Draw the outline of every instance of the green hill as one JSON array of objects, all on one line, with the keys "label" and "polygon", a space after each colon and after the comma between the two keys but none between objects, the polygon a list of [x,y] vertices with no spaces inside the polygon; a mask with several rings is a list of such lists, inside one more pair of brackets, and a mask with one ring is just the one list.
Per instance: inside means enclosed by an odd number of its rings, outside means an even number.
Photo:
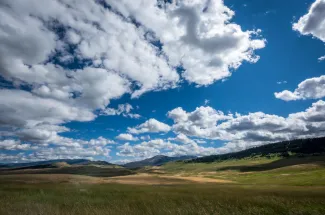
[{"label": "green hill", "polygon": [[300,139],[296,140],[279,142],[256,147],[241,151],[232,153],[218,155],[214,155],[202,157],[190,160],[184,162],[207,163],[212,162],[229,160],[236,159],[241,159],[251,157],[273,157],[271,156],[288,157],[293,156],[297,157],[301,157],[315,155],[320,155],[325,153],[325,137],[320,138],[306,139]]}]

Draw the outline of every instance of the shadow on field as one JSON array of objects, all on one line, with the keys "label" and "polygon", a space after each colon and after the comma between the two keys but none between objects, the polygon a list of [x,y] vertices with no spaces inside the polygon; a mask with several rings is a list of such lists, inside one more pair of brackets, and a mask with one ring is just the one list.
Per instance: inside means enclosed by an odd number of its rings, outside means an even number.
[{"label": "shadow on field", "polygon": [[12,169],[6,169],[0,170],[0,175],[22,174],[71,174],[88,176],[101,177],[107,177],[122,176],[135,174],[135,172],[124,168],[105,168],[93,166],[71,166],[73,167],[53,168],[40,168],[28,167]]},{"label": "shadow on field", "polygon": [[297,165],[301,165],[312,164],[320,166],[325,167],[325,156],[314,156],[316,157],[298,158],[300,157],[290,158],[284,158],[279,160],[264,164],[252,165],[246,165],[230,166],[219,168],[218,167],[217,171],[222,171],[233,170],[243,172],[262,171],[266,171],[280,168],[293,166]]}]

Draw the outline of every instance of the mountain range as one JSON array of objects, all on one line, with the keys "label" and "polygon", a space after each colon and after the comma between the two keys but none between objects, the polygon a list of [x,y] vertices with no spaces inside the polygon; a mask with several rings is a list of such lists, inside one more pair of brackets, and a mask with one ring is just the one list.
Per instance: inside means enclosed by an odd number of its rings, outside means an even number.
[{"label": "mountain range", "polygon": [[0,164],[0,168],[21,168],[25,167],[46,166],[53,165],[57,163],[65,163],[69,165],[104,165],[102,166],[109,165],[115,165],[104,161],[93,161],[85,159],[57,159],[55,160],[39,161],[35,162],[21,163],[14,163]]},{"label": "mountain range", "polygon": [[225,154],[207,156],[201,157],[189,156],[171,157],[163,155],[159,155],[146,159],[138,161],[127,163],[121,166],[116,165],[105,161],[93,161],[85,159],[62,159],[43,161],[24,163],[14,163],[0,164],[0,168],[14,169],[21,168],[25,169],[30,167],[33,168],[52,168],[72,166],[72,167],[81,166],[100,166],[122,167],[131,169],[135,168],[139,168],[147,166],[160,166],[172,161],[197,162],[195,163],[206,162],[212,162],[233,159],[240,159],[248,157],[262,156],[265,157],[273,156],[288,157],[292,155],[299,156],[305,156],[323,154],[325,153],[325,136],[320,138],[302,139],[288,141],[284,141],[255,147],[241,151]]}]

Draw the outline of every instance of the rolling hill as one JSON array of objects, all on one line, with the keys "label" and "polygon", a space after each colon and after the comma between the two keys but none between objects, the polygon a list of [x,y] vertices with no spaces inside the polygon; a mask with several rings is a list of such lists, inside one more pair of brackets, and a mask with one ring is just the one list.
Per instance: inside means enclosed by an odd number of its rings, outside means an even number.
[{"label": "rolling hill", "polygon": [[111,165],[115,165],[104,161],[93,161],[85,159],[58,159],[56,160],[52,160],[42,161],[23,163],[12,163],[0,164],[0,168],[13,168],[32,167],[46,165],[49,167],[50,166],[53,164],[58,163],[66,163],[69,165]]},{"label": "rolling hill", "polygon": [[173,161],[183,161],[192,159],[197,157],[191,156],[186,156],[174,157],[170,157],[162,155],[157,155],[157,156],[139,161],[127,163],[123,165],[124,167],[129,168],[138,168],[146,166],[160,166],[166,163]]},{"label": "rolling hill", "polygon": [[84,159],[61,159],[59,160],[53,160],[36,162],[26,163],[8,164],[4,164],[0,166],[0,175],[25,174],[66,174],[81,175],[103,177],[107,177],[122,176],[127,175],[134,174],[134,172],[130,170],[114,164],[109,163],[105,161],[92,161]]},{"label": "rolling hill", "polygon": [[206,156],[186,161],[184,162],[207,163],[212,162],[229,160],[236,159],[241,159],[249,157],[255,157],[259,156],[264,157],[278,156],[283,157],[288,157],[292,156],[299,157],[303,157],[313,155],[320,155],[325,153],[325,137],[320,138],[306,139],[300,139],[296,140],[279,142],[256,147],[241,151],[232,153],[216,155]]}]

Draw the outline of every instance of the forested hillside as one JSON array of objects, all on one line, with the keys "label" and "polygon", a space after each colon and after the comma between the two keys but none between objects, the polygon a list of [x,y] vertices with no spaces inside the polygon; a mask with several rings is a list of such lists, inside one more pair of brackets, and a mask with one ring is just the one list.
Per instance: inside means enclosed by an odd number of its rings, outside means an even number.
[{"label": "forested hillside", "polygon": [[325,137],[320,138],[306,139],[301,139],[274,143],[248,149],[243,151],[225,154],[219,155],[215,155],[202,157],[190,160],[184,162],[211,162],[227,160],[232,159],[241,159],[249,157],[261,156],[268,157],[276,155],[278,156],[285,157],[294,156],[301,157],[309,155],[319,155],[325,153]]}]

